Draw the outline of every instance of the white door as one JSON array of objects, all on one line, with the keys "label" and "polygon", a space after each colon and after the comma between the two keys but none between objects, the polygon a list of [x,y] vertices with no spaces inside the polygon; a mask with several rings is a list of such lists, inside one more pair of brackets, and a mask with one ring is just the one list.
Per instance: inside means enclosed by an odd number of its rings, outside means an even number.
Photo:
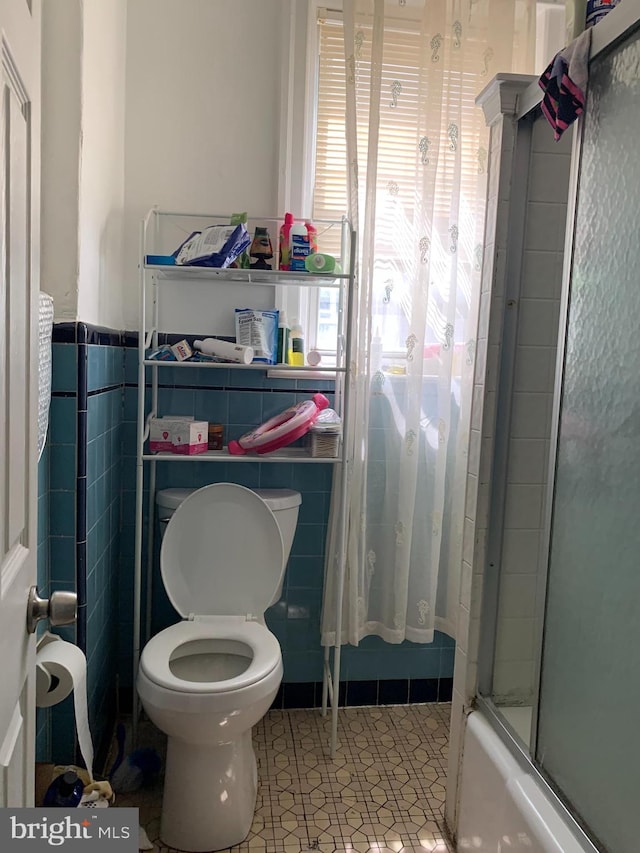
[{"label": "white door", "polygon": [[36,583],[37,523],[37,314],[39,283],[40,89],[40,0],[0,0],[0,450],[0,807],[33,805],[34,742],[35,738],[35,635],[26,631],[27,601],[30,587]]}]

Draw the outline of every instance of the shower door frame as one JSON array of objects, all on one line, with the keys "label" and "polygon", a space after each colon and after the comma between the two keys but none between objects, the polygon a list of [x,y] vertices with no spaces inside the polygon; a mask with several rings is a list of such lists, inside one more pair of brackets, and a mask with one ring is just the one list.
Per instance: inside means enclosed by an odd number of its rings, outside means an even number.
[{"label": "shower door frame", "polygon": [[[551,785],[535,764],[546,598],[559,432],[559,423],[564,377],[568,315],[583,137],[584,122],[581,116],[575,126],[572,146],[560,306],[560,312],[547,479],[539,565],[540,585],[545,591],[536,606],[535,669],[530,738],[527,746],[516,736],[492,698],[492,687],[498,623],[501,564],[502,528],[504,516],[508,454],[508,443],[513,373],[509,351],[514,352],[517,330],[517,314],[509,309],[509,300],[519,298],[520,275],[511,276],[505,302],[501,364],[497,390],[497,420],[491,472],[490,512],[478,658],[478,684],[476,704],[485,714],[492,727],[520,765],[535,776],[538,783],[573,826],[585,849],[598,853],[579,816],[569,808],[557,789]],[[624,0],[593,29],[590,60],[610,50],[640,28],[640,0]],[[542,92],[536,80],[521,96],[515,117],[518,139],[514,163],[522,165],[523,152],[528,155],[531,137],[530,119],[542,100]],[[519,181],[513,199],[515,206],[524,206],[523,182]]]}]

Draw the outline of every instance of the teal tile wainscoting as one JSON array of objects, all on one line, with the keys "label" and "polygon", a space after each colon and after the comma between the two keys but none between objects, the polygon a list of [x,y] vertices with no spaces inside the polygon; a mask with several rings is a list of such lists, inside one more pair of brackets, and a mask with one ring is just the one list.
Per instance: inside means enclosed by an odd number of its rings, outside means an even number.
[{"label": "teal tile wainscoting", "polygon": [[[95,767],[101,769],[112,732],[116,706],[117,644],[117,582],[120,557],[121,501],[121,433],[124,375],[121,333],[80,323],[54,324],[52,352],[52,394],[48,440],[39,467],[39,529],[38,570],[40,591],[73,590],[78,594],[78,619],[76,625],[53,630],[65,639],[78,645],[86,653],[89,720],[96,754]],[[73,696],[51,709],[37,711],[37,759],[63,764],[77,761]]]}]

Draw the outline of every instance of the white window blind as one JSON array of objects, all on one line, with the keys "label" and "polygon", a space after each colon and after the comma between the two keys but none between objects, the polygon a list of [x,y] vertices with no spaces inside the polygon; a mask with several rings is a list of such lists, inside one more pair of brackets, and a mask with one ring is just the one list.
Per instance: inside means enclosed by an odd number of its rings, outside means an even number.
[{"label": "white window blind", "polygon": [[[490,78],[483,75],[485,43],[465,41],[464,51],[451,50],[451,35],[437,46],[420,32],[420,22],[385,21],[377,183],[374,324],[377,304],[382,312],[387,286],[396,287],[394,303],[398,312],[395,335],[389,336],[389,304],[384,309],[387,328],[385,348],[403,350],[411,304],[402,289],[415,261],[415,246],[422,233],[430,239],[432,289],[429,310],[433,314],[432,333],[434,341],[442,336],[437,308],[438,287],[447,288],[449,246],[447,235],[452,220],[457,223],[461,234],[479,233],[484,216],[484,175],[487,165],[487,133],[481,111],[475,105],[476,96]],[[338,219],[348,208],[345,130],[345,69],[343,27],[338,14],[321,15],[318,20],[318,85],[313,218]],[[369,27],[359,26],[357,38],[358,112],[358,145],[361,168],[366,165],[371,34]],[[459,248],[457,273],[469,278],[477,262],[475,238]],[[329,293],[320,295],[318,343],[323,345],[322,320],[329,315]],[[327,233],[321,250],[339,255],[339,243]],[[454,133],[461,158],[451,155]],[[433,180],[429,193],[425,194],[424,180]],[[431,200],[427,209],[422,201],[426,196]],[[452,198],[457,208],[452,214]]]}]

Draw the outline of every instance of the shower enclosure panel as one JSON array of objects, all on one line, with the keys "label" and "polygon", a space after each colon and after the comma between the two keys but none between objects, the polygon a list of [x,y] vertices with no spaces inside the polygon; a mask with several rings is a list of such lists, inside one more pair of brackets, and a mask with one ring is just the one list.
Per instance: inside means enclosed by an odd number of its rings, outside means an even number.
[{"label": "shower enclosure panel", "polygon": [[638,735],[638,709],[640,705],[640,570],[640,336],[637,331],[640,312],[638,213],[640,162],[636,151],[640,130],[640,28],[592,62],[579,163],[572,271],[566,302],[566,331],[564,369],[558,396],[558,431],[536,749],[536,761],[547,779],[582,818],[605,849],[622,853],[638,851],[637,805],[640,786],[640,739]]},{"label": "shower enclosure panel", "polygon": [[[473,571],[484,575],[483,604],[479,661],[479,689],[523,743],[529,742],[534,700],[537,690],[537,665],[541,621],[538,603],[544,592],[541,551],[556,368],[559,318],[571,157],[572,130],[568,130],[558,144],[536,100],[528,111],[503,117],[512,140],[508,147],[492,134],[491,163],[500,178],[497,194],[502,208],[496,217],[496,242],[505,245],[503,266],[496,263],[488,312],[488,350],[483,435],[492,438],[483,442],[480,466],[482,488],[486,488],[488,520],[486,559],[475,553]],[[518,86],[515,110],[531,87],[540,92],[535,77],[511,82]],[[497,398],[494,417],[490,412],[491,398]],[[511,81],[496,79],[494,87]],[[488,204],[488,228],[492,209]]]},{"label": "shower enclosure panel", "polygon": [[[508,233],[506,262],[494,259],[488,347],[499,353],[498,408],[493,416],[490,368],[475,380],[484,404],[483,434],[492,439],[480,461],[481,479],[490,489],[487,547],[470,550],[472,583],[483,579],[477,695],[466,696],[465,710],[474,709],[462,726],[461,786],[455,815],[459,846],[497,853],[512,838],[533,850],[638,852],[636,805],[640,781],[640,739],[637,735],[637,709],[640,704],[640,571],[640,339],[638,335],[640,244],[637,233],[640,167],[636,152],[640,116],[640,3],[625,0],[593,29],[586,115],[576,124],[572,155],[556,369],[543,514],[529,513],[516,524],[508,487],[513,484],[512,427],[517,424],[518,362],[522,341],[522,297],[527,285],[527,245],[510,210],[495,218],[497,233]],[[504,614],[513,619],[512,598],[505,581],[514,564],[508,534],[528,527],[537,531],[541,549],[528,548],[538,577],[533,692],[520,694],[501,673],[503,652],[512,644],[499,640]],[[513,146],[501,146],[504,199],[524,183],[526,200],[533,172]],[[537,108],[542,94],[536,83],[512,98],[501,111],[504,125],[519,127]],[[504,700],[525,701],[532,698],[530,738],[519,736]],[[488,792],[485,784],[497,774],[501,779]],[[456,802],[450,779],[446,804]],[[527,549],[517,548],[515,558],[522,561]],[[533,465],[533,454],[521,460]]]}]

